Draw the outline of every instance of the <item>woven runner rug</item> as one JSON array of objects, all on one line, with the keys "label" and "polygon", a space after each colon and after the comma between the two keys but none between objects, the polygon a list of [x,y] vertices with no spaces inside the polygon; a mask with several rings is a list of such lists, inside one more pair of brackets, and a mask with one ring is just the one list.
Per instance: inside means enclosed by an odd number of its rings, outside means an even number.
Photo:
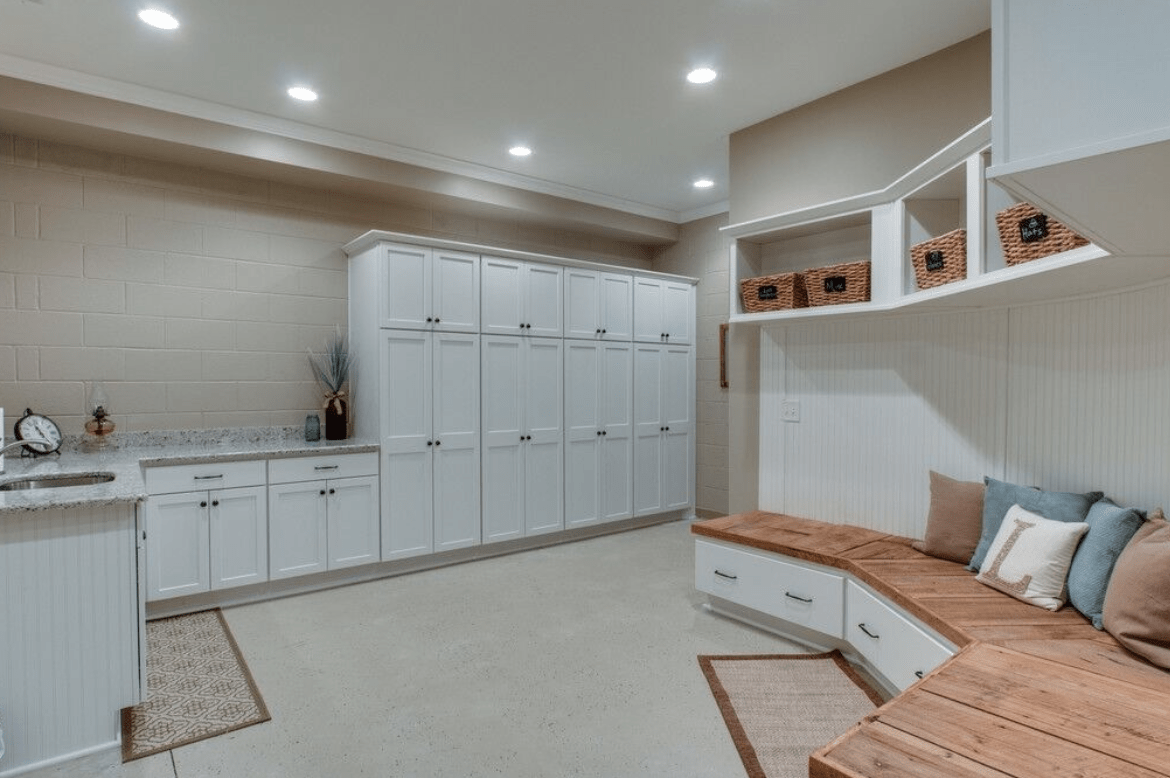
[{"label": "woven runner rug", "polygon": [[148,696],[142,704],[122,709],[122,754],[124,762],[140,758],[269,720],[270,716],[220,610],[206,611],[147,622],[147,654]]},{"label": "woven runner rug", "polygon": [[809,756],[848,729],[883,702],[881,696],[871,688],[837,651],[813,655],[699,656],[699,662],[750,778],[807,778]]}]

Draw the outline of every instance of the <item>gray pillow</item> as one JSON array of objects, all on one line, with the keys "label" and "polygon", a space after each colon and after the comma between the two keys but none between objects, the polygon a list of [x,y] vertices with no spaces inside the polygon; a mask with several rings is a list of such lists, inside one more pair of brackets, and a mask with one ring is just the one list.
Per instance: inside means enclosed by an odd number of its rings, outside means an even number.
[{"label": "gray pillow", "polygon": [[981,537],[967,568],[978,573],[1006,514],[1013,505],[1019,505],[1029,511],[1051,520],[1070,522],[1084,522],[1091,506],[1103,497],[1103,492],[1091,492],[1083,494],[1044,491],[1037,488],[1017,485],[986,477]]},{"label": "gray pillow", "polygon": [[1103,610],[1108,584],[1118,557],[1145,520],[1144,514],[1136,509],[1119,507],[1107,498],[1093,504],[1087,514],[1088,532],[1078,548],[1069,571],[1067,584],[1069,600],[1078,611],[1091,620],[1096,629],[1103,630]]}]

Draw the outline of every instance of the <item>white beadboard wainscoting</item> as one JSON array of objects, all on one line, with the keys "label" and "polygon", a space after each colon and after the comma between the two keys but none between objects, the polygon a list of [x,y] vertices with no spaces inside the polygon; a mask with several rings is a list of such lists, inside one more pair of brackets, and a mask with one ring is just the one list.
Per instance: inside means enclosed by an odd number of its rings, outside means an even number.
[{"label": "white beadboard wainscoting", "polygon": [[[1148,508],[1170,502],[1170,283],[1146,288],[1060,302],[988,310],[824,320],[766,327],[761,336],[760,441],[760,509],[845,523],[921,538],[929,505],[928,469],[964,480],[979,480],[985,475],[1049,489],[1073,491],[1102,490],[1120,503]],[[799,423],[781,418],[783,401],[799,402]]]},{"label": "white beadboard wainscoting", "polygon": [[136,575],[136,515],[133,503],[77,509],[10,512],[0,516],[0,722],[7,751],[0,761],[0,776],[20,774],[30,768],[116,745],[119,739],[119,709],[138,701],[140,690],[139,590]]}]

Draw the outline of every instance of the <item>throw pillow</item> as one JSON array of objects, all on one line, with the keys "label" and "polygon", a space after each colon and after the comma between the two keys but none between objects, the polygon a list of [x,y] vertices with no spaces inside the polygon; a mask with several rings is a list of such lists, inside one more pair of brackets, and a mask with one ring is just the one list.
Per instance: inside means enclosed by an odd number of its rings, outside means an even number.
[{"label": "throw pillow", "polygon": [[928,555],[964,564],[969,561],[981,536],[985,484],[977,482],[964,482],[930,471],[930,492],[931,498],[924,539],[913,543],[913,547]]},{"label": "throw pillow", "polygon": [[1034,487],[1021,486],[985,477],[986,488],[980,540],[967,568],[973,571],[980,571],[989,549],[1009,508],[1016,505],[1050,520],[1069,522],[1083,522],[1092,504],[1103,497],[1103,492],[1091,492],[1083,494],[1044,491]]},{"label": "throw pillow", "polygon": [[989,549],[986,560],[977,577],[980,582],[1023,601],[1054,611],[1064,605],[1067,573],[1078,544],[1089,526],[1082,522],[1066,522],[1051,520],[1016,505],[1009,509]]},{"label": "throw pillow", "polygon": [[1152,518],[1138,531],[1117,561],[1107,592],[1103,613],[1104,626],[1123,646],[1161,667],[1170,669],[1170,599],[1165,595],[1170,589],[1170,525],[1163,518]]},{"label": "throw pillow", "polygon": [[1108,499],[1102,499],[1091,506],[1086,519],[1089,530],[1074,556],[1068,575],[1068,594],[1070,603],[1099,629],[1103,629],[1102,617],[1107,588],[1117,559],[1145,520],[1141,512],[1131,508],[1120,507]]}]

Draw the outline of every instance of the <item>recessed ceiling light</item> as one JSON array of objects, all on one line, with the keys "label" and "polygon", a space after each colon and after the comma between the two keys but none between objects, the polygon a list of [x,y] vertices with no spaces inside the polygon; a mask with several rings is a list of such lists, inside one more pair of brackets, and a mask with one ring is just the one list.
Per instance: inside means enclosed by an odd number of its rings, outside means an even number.
[{"label": "recessed ceiling light", "polygon": [[526,157],[532,155],[532,149],[526,146],[520,145],[510,147],[509,153],[516,157]]},{"label": "recessed ceiling light", "polygon": [[699,84],[706,84],[716,79],[718,74],[715,70],[705,67],[692,70],[685,76],[690,83]]},{"label": "recessed ceiling light", "polygon": [[308,102],[316,101],[318,98],[318,93],[309,87],[301,86],[294,86],[287,89],[287,94],[291,97],[298,100]]},{"label": "recessed ceiling light", "polygon": [[713,187],[715,183],[713,180],[706,178],[701,178],[696,180],[693,184],[694,188],[701,189],[707,189]]},{"label": "recessed ceiling light", "polygon": [[151,8],[147,8],[139,11],[138,16],[142,21],[156,28],[167,30],[172,30],[179,27],[179,22],[174,16],[162,10]]}]

